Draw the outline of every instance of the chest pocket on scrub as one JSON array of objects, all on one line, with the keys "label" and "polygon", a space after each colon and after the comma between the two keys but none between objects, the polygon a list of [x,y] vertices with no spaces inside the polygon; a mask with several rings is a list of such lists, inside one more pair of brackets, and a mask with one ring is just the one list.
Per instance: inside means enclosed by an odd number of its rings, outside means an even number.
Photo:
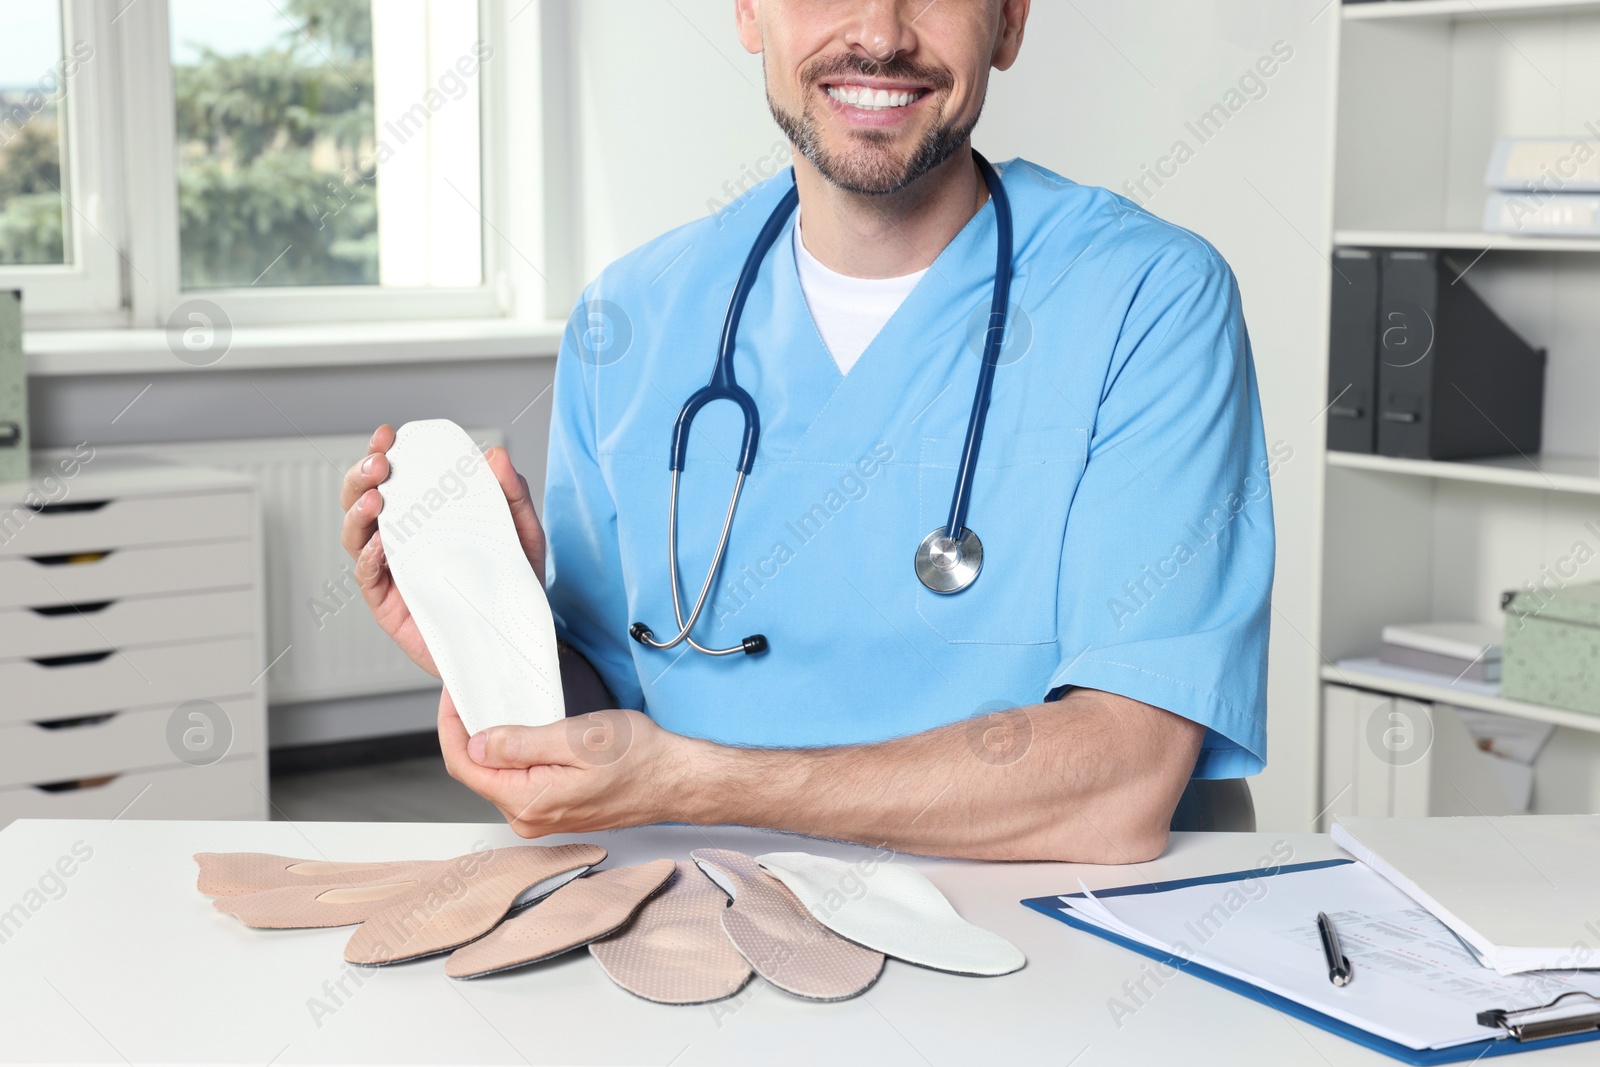
[{"label": "chest pocket on scrub", "polygon": [[[1087,430],[1055,429],[1007,435],[986,433],[980,448],[967,522],[984,544],[984,562],[977,580],[964,591],[949,595],[934,593],[917,583],[917,610],[922,619],[949,643],[1040,644],[1056,640],[1057,606],[1062,547],[1068,511],[1086,462]],[[963,439],[924,437],[920,444],[917,530],[924,533],[947,522]]]}]

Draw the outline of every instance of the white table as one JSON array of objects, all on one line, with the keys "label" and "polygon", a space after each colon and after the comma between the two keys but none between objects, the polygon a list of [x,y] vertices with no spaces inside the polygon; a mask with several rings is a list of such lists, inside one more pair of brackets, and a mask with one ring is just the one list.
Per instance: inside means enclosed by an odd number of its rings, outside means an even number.
[{"label": "white table", "polygon": [[[1024,971],[994,980],[957,977],[890,961],[879,983],[864,996],[838,1005],[801,1002],[757,981],[733,1000],[710,1006],[669,1007],[643,1002],[616,988],[584,951],[502,975],[463,983],[445,977],[441,957],[364,973],[346,967],[341,954],[350,930],[256,931],[215,910],[195,889],[194,851],[254,851],[349,860],[437,858],[521,842],[503,825],[315,823],[20,821],[0,834],[0,1061],[52,1063],[330,1063],[645,1064],[649,1065],[830,1063],[840,1065],[1036,1064],[1385,1064],[1393,1061],[1185,974],[1156,985],[1134,1015],[1114,1018],[1110,1003],[1145,972],[1148,960],[1020,906],[1019,899],[1072,890],[1080,876],[1092,888],[1242,869],[1269,858],[1301,863],[1340,854],[1322,835],[1177,835],[1162,859],[1132,868],[893,859],[923,869],[966,917],[1018,943],[1030,958]],[[758,853],[797,848],[849,858],[870,857],[870,850],[739,829],[660,827],[585,836],[609,849],[608,865],[632,864],[712,845]],[[1596,1045],[1578,1045],[1515,1060],[1530,1067],[1593,1063]]]}]

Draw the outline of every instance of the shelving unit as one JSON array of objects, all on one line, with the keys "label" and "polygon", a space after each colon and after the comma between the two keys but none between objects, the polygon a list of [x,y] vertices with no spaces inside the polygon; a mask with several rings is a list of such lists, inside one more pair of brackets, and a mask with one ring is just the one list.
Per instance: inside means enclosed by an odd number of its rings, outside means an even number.
[{"label": "shelving unit", "polygon": [[1590,0],[1386,0],[1386,2],[1348,4],[1343,5],[1343,15],[1346,21],[1401,20],[1417,21],[1480,18],[1501,14],[1523,17],[1600,11],[1600,4]]},{"label": "shelving unit", "polygon": [[1600,495],[1600,458],[1541,454],[1525,457],[1517,455],[1465,461],[1427,461],[1354,453],[1331,451],[1327,454],[1328,466],[1437,479],[1471,482],[1525,489],[1596,495]]},{"label": "shelving unit", "polygon": [[1334,235],[1335,245],[1386,248],[1453,249],[1472,251],[1514,252],[1600,253],[1600,238],[1572,237],[1532,237],[1498,233],[1452,230],[1418,231],[1374,230],[1339,230]]},{"label": "shelving unit", "polygon": [[[1486,163],[1500,136],[1569,136],[1594,140],[1600,121],[1600,0],[1387,0],[1341,6],[1332,242],[1336,247],[1453,249],[1467,283],[1531,343],[1548,351],[1543,454],[1442,462],[1328,451],[1323,467],[1323,529],[1317,647],[1325,665],[1374,654],[1385,624],[1470,619],[1498,626],[1502,593],[1535,583],[1600,582],[1600,325],[1600,239],[1481,233]],[[1600,810],[1600,718],[1382,674],[1323,665],[1323,683],[1416,701],[1492,712],[1560,727],[1541,758],[1533,810]],[[1326,756],[1343,742],[1325,738],[1324,802],[1339,790]]]},{"label": "shelving unit", "polygon": [[1600,716],[1596,716],[1457,689],[1444,685],[1423,684],[1385,674],[1370,673],[1332,665],[1324,665],[1321,673],[1324,681],[1349,687],[1402,696],[1426,702],[1497,713],[1523,719],[1541,722],[1600,735]]}]

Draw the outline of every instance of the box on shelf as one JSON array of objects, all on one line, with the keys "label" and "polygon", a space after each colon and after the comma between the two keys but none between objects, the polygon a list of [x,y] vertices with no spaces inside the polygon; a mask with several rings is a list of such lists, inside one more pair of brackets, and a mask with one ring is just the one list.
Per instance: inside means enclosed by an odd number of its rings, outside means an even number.
[{"label": "box on shelf", "polygon": [[1487,197],[1483,227],[1486,232],[1530,236],[1558,236],[1591,237],[1600,236],[1600,194],[1582,193],[1492,193]]},{"label": "box on shelf", "polygon": [[1499,137],[1491,153],[1484,179],[1486,187],[1496,190],[1547,193],[1600,192],[1600,141],[1594,138],[1600,131],[1589,124],[1588,135],[1525,137]]},{"label": "box on shelf", "polygon": [[1418,670],[1488,682],[1498,681],[1500,677],[1502,649],[1500,645],[1501,633],[1498,627],[1472,622],[1440,622],[1384,626],[1379,657],[1381,661]]},{"label": "box on shelf", "polygon": [[1502,695],[1509,699],[1600,715],[1600,583],[1586,583],[1552,591],[1538,590],[1508,593],[1504,599],[1505,629],[1502,656]]}]

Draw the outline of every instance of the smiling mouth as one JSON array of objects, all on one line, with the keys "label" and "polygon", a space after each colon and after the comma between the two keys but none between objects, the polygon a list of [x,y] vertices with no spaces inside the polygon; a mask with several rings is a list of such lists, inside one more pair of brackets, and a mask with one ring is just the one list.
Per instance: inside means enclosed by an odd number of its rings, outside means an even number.
[{"label": "smiling mouth", "polygon": [[920,88],[894,89],[875,88],[870,86],[846,84],[829,84],[822,87],[829,98],[836,103],[865,111],[886,111],[906,107],[926,96],[931,90]]}]

